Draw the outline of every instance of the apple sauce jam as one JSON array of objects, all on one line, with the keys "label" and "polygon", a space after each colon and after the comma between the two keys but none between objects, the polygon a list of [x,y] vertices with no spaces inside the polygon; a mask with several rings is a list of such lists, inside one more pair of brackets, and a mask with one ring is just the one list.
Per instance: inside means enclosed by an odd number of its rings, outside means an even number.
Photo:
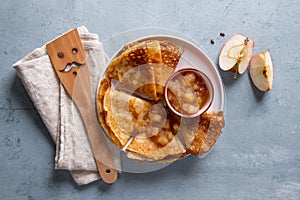
[{"label": "apple sauce jam", "polygon": [[208,102],[210,95],[210,93],[205,81],[200,74],[196,73],[191,70],[184,70],[172,78],[170,80],[167,87],[167,98],[171,106],[178,112],[184,115],[191,115],[195,114],[205,106]]}]

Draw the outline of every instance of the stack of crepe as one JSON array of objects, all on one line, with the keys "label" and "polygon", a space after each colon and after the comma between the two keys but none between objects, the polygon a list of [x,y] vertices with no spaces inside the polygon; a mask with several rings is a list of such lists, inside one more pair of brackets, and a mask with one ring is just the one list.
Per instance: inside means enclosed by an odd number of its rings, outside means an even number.
[{"label": "stack of crepe", "polygon": [[224,125],[223,111],[210,112],[193,119],[180,119],[165,108],[163,100],[163,95],[165,83],[174,71],[177,66],[183,50],[168,41],[152,40],[146,40],[131,43],[125,46],[110,63],[107,67],[105,77],[101,80],[98,92],[97,103],[98,115],[100,123],[114,144],[122,149],[126,148],[127,156],[129,158],[142,161],[157,161],[170,162],[189,154],[200,155],[209,151],[218,138]]}]

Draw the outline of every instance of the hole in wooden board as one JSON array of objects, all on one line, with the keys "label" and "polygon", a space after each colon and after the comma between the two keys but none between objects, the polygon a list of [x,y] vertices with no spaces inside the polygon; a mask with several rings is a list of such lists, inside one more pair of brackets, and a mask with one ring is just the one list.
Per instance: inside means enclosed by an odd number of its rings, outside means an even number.
[{"label": "hole in wooden board", "polygon": [[58,55],[59,58],[63,58],[64,56],[65,55],[61,52],[59,52]]},{"label": "hole in wooden board", "polygon": [[79,51],[78,50],[77,48],[73,48],[72,51],[73,54],[75,54]]}]

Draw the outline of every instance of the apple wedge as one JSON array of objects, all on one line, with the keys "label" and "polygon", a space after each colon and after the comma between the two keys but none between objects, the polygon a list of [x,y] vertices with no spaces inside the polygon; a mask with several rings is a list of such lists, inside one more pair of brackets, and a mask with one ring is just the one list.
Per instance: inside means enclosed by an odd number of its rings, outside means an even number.
[{"label": "apple wedge", "polygon": [[240,34],[236,34],[229,38],[228,40],[223,46],[220,52],[219,59],[219,65],[222,70],[234,72],[235,74],[234,78],[236,78],[238,73],[239,74],[243,74],[246,70],[248,68],[249,64],[252,54],[254,46],[254,42],[246,37]]},{"label": "apple wedge", "polygon": [[272,89],[273,79],[273,66],[271,56],[269,52],[263,52],[252,57],[250,63],[250,70],[249,68],[250,77],[255,86],[260,90],[264,92],[268,91]]}]

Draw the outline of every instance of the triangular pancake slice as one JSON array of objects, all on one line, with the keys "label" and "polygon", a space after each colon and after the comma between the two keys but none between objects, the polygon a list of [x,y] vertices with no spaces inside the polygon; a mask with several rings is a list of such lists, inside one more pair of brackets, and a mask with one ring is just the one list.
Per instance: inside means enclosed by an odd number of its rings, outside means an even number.
[{"label": "triangular pancake slice", "polygon": [[116,58],[112,60],[106,71],[106,76],[111,79],[115,79],[120,81],[120,86],[125,90],[130,90],[142,95],[144,95],[156,101],[160,100],[163,93],[164,85],[175,69],[179,61],[182,51],[175,45],[167,41],[151,40],[144,40],[146,41],[134,42],[126,45],[118,54]]},{"label": "triangular pancake slice", "polygon": [[133,151],[128,152],[127,157],[134,160],[141,161],[159,162],[168,163],[175,161],[182,157],[183,154],[184,156],[185,151],[184,147],[181,142],[176,135],[166,146],[160,148],[155,151],[150,152],[146,152],[142,154],[133,152]]},{"label": "triangular pancake slice", "polygon": [[172,74],[175,70],[176,68],[182,53],[184,51],[177,46],[167,41],[159,41],[161,54],[162,62],[162,64],[156,65],[155,64],[154,71],[155,80],[156,88],[156,92],[159,99],[162,96],[164,91],[164,87],[168,79]]},{"label": "triangular pancake slice", "polygon": [[155,85],[155,78],[154,71],[151,65],[153,63],[162,63],[161,53],[160,49],[160,45],[158,41],[148,40],[150,41],[144,41],[136,44],[127,49],[123,50],[123,53],[112,60],[106,71],[106,76],[111,79],[115,79],[120,81],[120,86],[125,89],[133,91],[139,93],[148,97],[152,99],[157,100],[156,90]]},{"label": "triangular pancake slice", "polygon": [[[101,81],[98,93],[97,105],[99,118],[101,124],[113,142],[121,148],[123,148],[132,135],[138,130],[138,133],[129,145],[126,150],[131,153],[139,155],[147,160],[156,161],[171,157],[179,157],[186,151],[176,136],[174,136],[170,127],[169,119],[163,113],[159,111],[160,106],[149,102],[121,91],[110,88],[110,80],[106,78]],[[132,154],[128,154],[129,158]],[[164,122],[161,125],[160,122]]]},{"label": "triangular pancake slice", "polygon": [[[201,115],[199,121],[199,125],[196,131],[192,133],[187,131],[183,133],[186,143],[190,144],[190,145],[186,152],[188,154],[198,155],[202,155],[210,151],[221,134],[222,133],[222,129],[225,125],[224,116],[222,111],[216,111],[214,112],[207,112]],[[193,136],[193,138],[190,137]]]}]

